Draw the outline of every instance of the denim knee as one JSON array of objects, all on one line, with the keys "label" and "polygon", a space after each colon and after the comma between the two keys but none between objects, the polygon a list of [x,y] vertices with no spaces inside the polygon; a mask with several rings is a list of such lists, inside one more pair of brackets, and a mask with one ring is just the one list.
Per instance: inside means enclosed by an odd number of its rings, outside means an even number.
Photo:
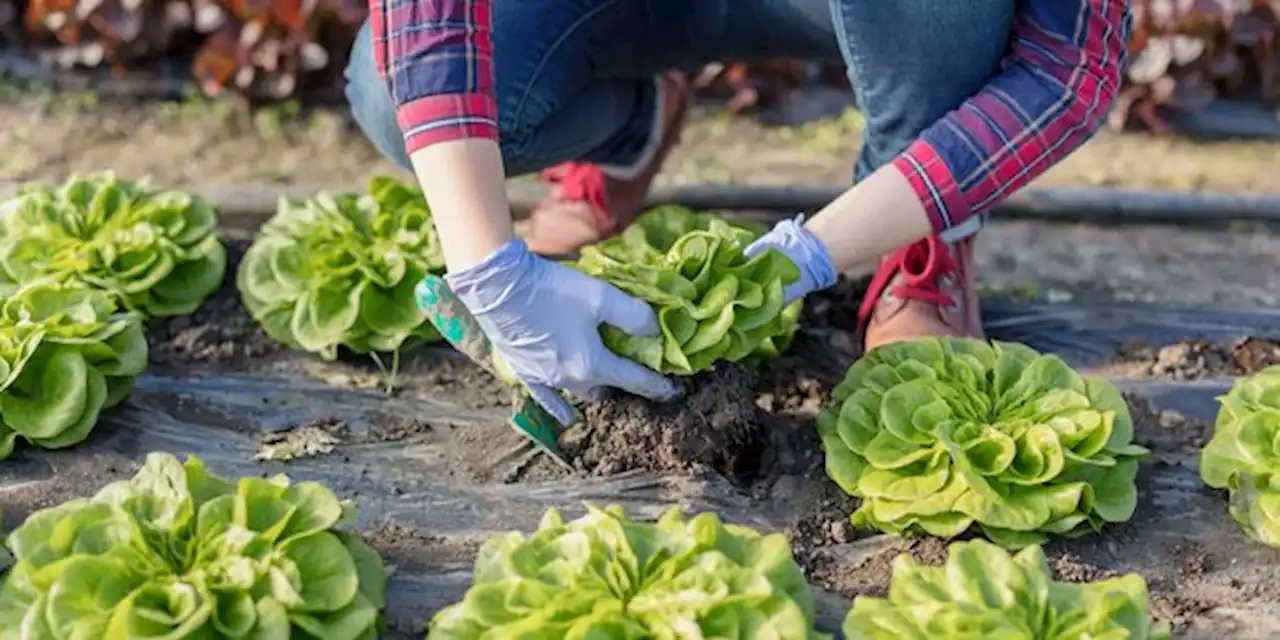
[{"label": "denim knee", "polygon": [[863,149],[857,172],[859,179],[899,154],[945,114],[957,108],[997,74],[1010,42],[1015,3],[1004,0],[894,0],[890,1],[830,0],[841,51],[849,69],[850,79],[867,122]]},{"label": "denim knee", "polygon": [[406,170],[412,169],[405,147],[402,133],[396,118],[396,111],[387,86],[377,71],[373,56],[371,27],[366,19],[355,40],[347,67],[344,72],[346,82],[345,93],[353,118],[364,134],[385,157]]}]

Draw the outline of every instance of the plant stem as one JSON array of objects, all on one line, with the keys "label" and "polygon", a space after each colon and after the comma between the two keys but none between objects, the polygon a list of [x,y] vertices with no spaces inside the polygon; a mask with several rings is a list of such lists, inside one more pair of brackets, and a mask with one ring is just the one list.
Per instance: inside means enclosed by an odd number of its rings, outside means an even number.
[{"label": "plant stem", "polygon": [[396,386],[396,381],[400,364],[400,350],[397,349],[392,352],[392,361],[390,369],[385,365],[377,352],[370,352],[371,358],[379,369],[382,379],[384,392],[389,395],[395,394]]}]

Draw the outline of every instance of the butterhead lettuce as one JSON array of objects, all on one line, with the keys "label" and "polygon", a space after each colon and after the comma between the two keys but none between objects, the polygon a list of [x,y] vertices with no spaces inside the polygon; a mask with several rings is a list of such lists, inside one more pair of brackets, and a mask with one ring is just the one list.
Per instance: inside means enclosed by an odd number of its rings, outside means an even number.
[{"label": "butterhead lettuce", "polygon": [[24,284],[47,279],[101,289],[114,296],[120,306],[148,317],[189,315],[222,284],[226,268],[226,251],[217,234],[217,216],[211,206],[199,198],[180,191],[152,189],[144,184],[122,180],[110,173],[101,173],[72,178],[59,188],[37,185],[25,186],[17,196],[0,203],[0,298],[8,295]]},{"label": "butterhead lettuce", "polygon": [[842,629],[848,638],[863,640],[1078,640],[1087,638],[1125,640],[1168,640],[1171,636],[1167,627],[1150,622],[1147,584],[1136,573],[1083,585],[1053,581],[1042,548],[1033,545],[1013,555],[981,539],[952,544],[944,567],[924,567],[906,553],[895,560],[887,598],[857,597]]},{"label": "butterhead lettuce", "polygon": [[566,640],[682,638],[735,638],[741,640],[792,640],[825,638],[813,630],[814,606],[811,592],[782,535],[763,536],[746,528],[722,523],[713,513],[689,518],[674,508],[655,523],[632,521],[620,507],[591,508],[585,517],[566,522],[557,510],[549,510],[533,536],[511,533],[491,539],[481,548],[475,566],[473,585],[462,601],[439,612],[431,624],[428,640]]},{"label": "butterhead lettuce", "polygon": [[583,249],[575,266],[651,304],[661,325],[661,336],[636,338],[606,324],[601,330],[604,342],[611,350],[665,374],[687,375],[710,369],[717,362],[753,361],[778,356],[790,343],[798,327],[801,301],[784,304],[784,286],[800,278],[797,266],[773,248],[750,259],[743,252],[759,234],[757,230],[735,226],[711,214],[696,214],[682,207],[666,206],[647,211],[622,234]]},{"label": "butterhead lettuce", "polygon": [[271,337],[287,345],[334,359],[340,345],[357,353],[396,352],[440,338],[415,301],[414,288],[427,273],[443,273],[444,262],[427,203],[421,192],[390,178],[374,178],[367,194],[321,194],[306,200],[282,199],[276,214],[264,226],[243,259],[236,276],[245,307]]},{"label": "butterhead lettuce", "polygon": [[1251,538],[1270,546],[1280,547],[1280,366],[1273,366],[1256,374],[1238,380],[1228,394],[1220,398],[1221,406],[1216,422],[1214,435],[1202,452],[1200,460],[1200,474],[1207,486],[1230,491],[1230,514]]},{"label": "butterhead lettuce", "polygon": [[118,311],[115,299],[104,291],[48,281],[27,284],[0,301],[0,460],[11,455],[19,438],[44,448],[66,448],[85,440],[97,423],[102,410],[122,402],[147,364],[148,349],[139,314]]},{"label": "butterhead lettuce", "polygon": [[194,456],[183,463],[170,454],[153,453],[132,479],[110,484],[94,495],[34,513],[7,538],[16,561],[0,590],[0,640],[139,640],[144,639],[375,640],[385,599],[386,572],[377,554],[356,536],[335,528],[354,517],[349,507],[323,486],[311,482],[291,483],[286,477],[247,477],[233,483],[212,474]]},{"label": "butterhead lettuce", "polygon": [[1118,390],[1106,380],[1082,377],[1056,356],[1044,355],[1018,344],[947,337],[932,337],[874,348],[853,365],[834,393],[834,403],[817,419],[829,476],[844,490],[863,501],[853,516],[853,523],[896,534],[924,533],[951,538],[975,526],[993,540],[1012,548],[1040,542],[1049,534],[1076,535],[1131,518],[1136,505],[1135,475],[1146,450],[1132,443],[1133,426],[1128,407]]}]

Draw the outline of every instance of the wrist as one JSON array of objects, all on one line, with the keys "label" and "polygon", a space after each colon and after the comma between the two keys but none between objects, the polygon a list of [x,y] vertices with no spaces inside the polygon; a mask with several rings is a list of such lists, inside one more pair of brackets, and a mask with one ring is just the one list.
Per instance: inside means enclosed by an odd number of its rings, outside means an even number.
[{"label": "wrist", "polygon": [[439,233],[447,268],[452,272],[465,270],[477,265],[503,247],[515,237],[506,190],[501,155],[496,142],[477,138],[454,140],[430,145],[411,154],[410,159],[432,212],[434,225]]}]

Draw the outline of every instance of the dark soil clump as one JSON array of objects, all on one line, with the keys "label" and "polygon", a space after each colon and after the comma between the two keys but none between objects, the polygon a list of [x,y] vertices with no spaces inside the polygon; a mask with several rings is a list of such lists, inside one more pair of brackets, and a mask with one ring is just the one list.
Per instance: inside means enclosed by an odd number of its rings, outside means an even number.
[{"label": "dark soil clump", "polygon": [[1216,377],[1232,377],[1251,374],[1273,365],[1280,364],[1280,341],[1271,338],[1257,337],[1247,337],[1231,343],[1216,343],[1200,339],[1179,341],[1161,348],[1140,342],[1130,342],[1121,346],[1116,355],[1123,361],[1140,365],[1142,374],[1152,377],[1179,380],[1197,380]]},{"label": "dark soil clump", "polygon": [[1049,562],[1051,572],[1055,580],[1076,583],[1082,583],[1095,582],[1117,576],[1117,572],[1085,561],[1080,558],[1072,552],[1065,552],[1060,555],[1051,558]]},{"label": "dark soil clump", "polygon": [[568,433],[563,447],[589,474],[605,476],[643,468],[657,474],[697,474],[715,470],[730,479],[751,480],[758,477],[766,439],[764,432],[769,416],[757,406],[754,390],[756,375],[738,366],[722,366],[713,372],[684,381],[685,393],[675,401],[658,404],[630,395],[618,393],[603,401],[586,405],[581,426]]}]

